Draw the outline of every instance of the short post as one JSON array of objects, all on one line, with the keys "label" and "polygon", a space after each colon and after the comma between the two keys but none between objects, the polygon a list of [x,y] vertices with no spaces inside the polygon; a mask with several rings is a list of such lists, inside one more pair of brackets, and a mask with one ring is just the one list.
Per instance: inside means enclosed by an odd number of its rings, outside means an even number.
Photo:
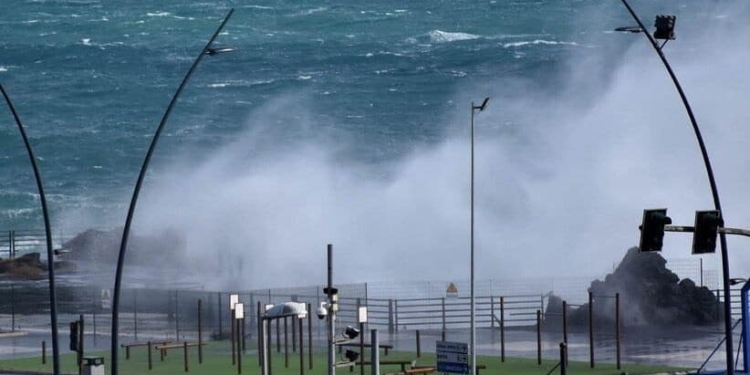
[{"label": "short post", "polygon": [[15,323],[15,297],[14,284],[10,284],[11,296],[11,331],[15,331],[16,324]]},{"label": "short post", "polygon": [[416,330],[416,355],[418,358],[421,357],[421,353],[420,336],[420,330]]},{"label": "short post", "polygon": [[505,362],[505,350],[504,327],[504,298],[502,295],[500,298],[500,334],[501,356],[501,362]]},{"label": "short post", "polygon": [[441,333],[441,339],[442,341],[446,341],[446,332],[444,329]]},{"label": "short post", "polygon": [[175,290],[175,306],[174,304],[175,310],[175,324],[176,340],[180,340],[180,336],[179,317],[180,317],[179,310],[179,297],[178,290]]},{"label": "short post", "polygon": [[379,353],[379,340],[378,333],[377,329],[371,329],[371,354],[370,358],[371,362],[371,375],[380,375],[379,358],[380,358]]},{"label": "short post", "polygon": [[593,305],[593,296],[591,290],[588,293],[588,297],[589,305],[588,303],[589,321],[589,332],[590,354],[590,368],[594,368],[595,364],[594,359],[594,328]]},{"label": "short post", "polygon": [[567,345],[565,342],[561,342],[563,343],[560,343],[560,375],[566,375],[567,373]]},{"label": "short post", "polygon": [[297,334],[297,328],[296,330],[297,325],[294,320],[294,319],[291,320],[292,336],[292,341],[291,339],[292,345],[292,352],[296,352],[297,348],[296,349],[297,338],[296,340]]},{"label": "short post", "polygon": [[446,327],[446,312],[445,297],[442,297],[441,299],[442,313],[442,330],[445,331]]},{"label": "short post", "polygon": [[46,364],[46,341],[43,340],[42,343],[42,364]]},{"label": "short post", "polygon": [[246,325],[245,318],[242,318],[241,321],[241,343],[243,354],[246,350]]},{"label": "short post", "polygon": [[202,350],[203,341],[202,336],[202,299],[198,299],[198,354],[199,364],[202,364],[203,355]]},{"label": "short post", "polygon": [[541,343],[541,310],[537,310],[536,314],[537,318],[537,357],[538,363],[540,366],[542,362]]},{"label": "short post", "polygon": [[189,368],[188,351],[188,344],[186,340],[183,345],[184,363],[184,370],[185,372],[189,372]]},{"label": "short post", "polygon": [[360,375],[364,375],[364,364],[365,360],[364,345],[364,323],[360,321],[359,325],[360,335],[359,334],[360,340]]},{"label": "short post", "polygon": [[152,342],[150,341],[149,340],[147,344],[148,348],[148,369],[151,370],[152,368]]},{"label": "short post", "polygon": [[84,318],[81,313],[79,316],[79,322],[78,326],[79,332],[79,338],[77,358],[77,363],[78,365],[79,375],[83,374],[82,373],[82,361],[84,354]]},{"label": "short post", "polygon": [[620,329],[620,294],[619,292],[615,294],[615,330],[616,352],[616,360],[617,370],[621,369],[621,352]]}]

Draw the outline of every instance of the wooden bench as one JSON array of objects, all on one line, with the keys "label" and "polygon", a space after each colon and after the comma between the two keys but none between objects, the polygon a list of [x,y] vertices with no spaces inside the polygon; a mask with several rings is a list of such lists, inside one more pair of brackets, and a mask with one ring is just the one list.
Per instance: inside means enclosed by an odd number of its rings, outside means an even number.
[{"label": "wooden bench", "polygon": [[385,375],[400,375],[423,374],[427,374],[437,371],[436,367],[432,366],[416,366],[409,369],[405,369],[400,372],[396,373],[390,373]]},{"label": "wooden bench", "polygon": [[[357,343],[352,342],[348,343],[345,343],[337,345],[339,348],[339,353],[341,353],[341,348],[344,347],[354,347],[359,348],[361,344]],[[387,355],[389,354],[389,350],[393,350],[393,345],[385,344],[380,344],[378,345],[379,349],[384,349],[384,354]],[[364,343],[363,347],[368,348],[370,348],[372,344],[368,343]]]},{"label": "wooden bench", "polygon": [[[414,366],[416,361],[412,360],[383,360],[379,361],[379,365],[400,365],[402,373],[408,370],[406,368],[407,365]],[[368,366],[373,363],[370,361],[364,361],[364,365]],[[354,365],[359,366],[363,363],[361,362],[355,362]],[[349,367],[353,368],[354,366]]]},{"label": "wooden bench", "polygon": [[149,343],[153,345],[166,345],[171,343],[171,341],[154,341],[150,342],[134,342],[123,344],[120,345],[126,349],[126,360],[130,360],[130,348],[133,347],[145,347],[149,345]]},{"label": "wooden bench", "polygon": [[193,347],[201,345],[207,345],[207,343],[189,342],[183,343],[169,343],[161,345],[157,345],[153,348],[160,352],[160,358],[162,362],[167,353],[167,350],[172,349],[178,349],[188,347]]}]

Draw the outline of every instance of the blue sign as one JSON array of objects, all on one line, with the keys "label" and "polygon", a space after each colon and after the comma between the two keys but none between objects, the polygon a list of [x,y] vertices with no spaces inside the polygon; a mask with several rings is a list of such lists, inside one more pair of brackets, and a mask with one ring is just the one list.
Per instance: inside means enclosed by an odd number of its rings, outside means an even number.
[{"label": "blue sign", "polygon": [[438,372],[448,373],[469,374],[468,358],[468,345],[465,343],[438,341],[436,344],[436,350],[437,368]]}]

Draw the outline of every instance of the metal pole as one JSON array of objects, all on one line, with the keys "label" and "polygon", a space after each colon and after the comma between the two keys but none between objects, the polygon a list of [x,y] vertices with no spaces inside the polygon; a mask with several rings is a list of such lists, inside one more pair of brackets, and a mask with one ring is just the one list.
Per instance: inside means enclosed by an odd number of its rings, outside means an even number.
[{"label": "metal pole", "polygon": [[284,323],[284,348],[285,364],[285,368],[289,368],[289,355],[288,334],[288,317],[284,317],[283,319]]},{"label": "metal pole", "polygon": [[594,368],[595,363],[594,362],[594,328],[593,305],[593,296],[591,290],[588,293],[588,298],[589,304],[588,302],[589,322],[589,333],[590,355],[590,368]]},{"label": "metal pole", "polygon": [[328,375],[335,375],[335,347],[334,342],[335,320],[335,312],[332,307],[333,301],[333,269],[332,265],[333,261],[333,244],[327,244],[327,286],[328,294],[327,294],[329,314],[328,315]]},{"label": "metal pole", "polygon": [[470,375],[476,375],[476,355],[475,308],[475,304],[474,285],[475,281],[474,268],[475,264],[474,253],[474,117],[475,107],[473,101],[471,104],[471,116],[470,137],[471,147],[470,186],[470,267],[470,346],[471,366]]},{"label": "metal pole", "polygon": [[564,342],[559,344],[560,346],[560,375],[566,375],[567,373],[567,344]]},{"label": "metal pole", "polygon": [[[568,334],[567,313],[567,302],[563,300],[562,305],[562,313],[563,335],[563,342],[566,346],[567,348],[568,340]],[[567,365],[567,356],[566,356],[565,360]],[[567,351],[565,351],[566,355],[567,355]]]},{"label": "metal pole", "polygon": [[542,361],[541,346],[541,312],[542,311],[538,310],[536,311],[537,323],[536,331],[537,335],[537,357],[538,363],[540,366]]},{"label": "metal pole", "polygon": [[[299,345],[300,375],[304,375],[304,356],[303,323],[303,318],[298,318],[299,332]],[[312,314],[312,313],[309,309],[308,311],[308,315]]]},{"label": "metal pole", "polygon": [[199,364],[202,364],[203,355],[202,348],[203,341],[202,336],[202,303],[202,299],[198,299],[198,356]]},{"label": "metal pole", "polygon": [[616,360],[617,370],[621,369],[621,354],[620,331],[620,293],[618,292],[615,296],[615,330],[616,352]]},{"label": "metal pole", "polygon": [[379,360],[379,344],[378,329],[372,329],[371,332],[371,375],[380,375]]},{"label": "metal pole", "polygon": [[[158,141],[165,124],[180,94],[183,90],[191,76],[204,56],[211,51],[210,47],[215,39],[219,34],[226,24],[234,11],[234,9],[230,9],[227,15],[213,35],[197,57],[188,71],[171,100],[155,132],[138,176],[129,207],[123,231],[116,268],[112,305],[112,327],[111,332],[112,336],[111,345],[111,375],[118,375],[118,346],[119,324],[119,304],[122,275],[130,229],[141,187],[145,178],[145,174]],[[57,339],[56,324],[53,324],[54,333],[53,340]],[[49,245],[50,258],[51,260],[51,241]],[[54,374],[59,375],[59,369]]]},{"label": "metal pole", "polygon": [[505,331],[504,326],[504,298],[502,295],[500,298],[500,330],[501,352],[501,362],[505,362],[505,339],[504,335]]},{"label": "metal pole", "polygon": [[313,341],[312,334],[312,312],[311,305],[309,302],[307,305],[308,317],[307,315],[308,329],[308,353],[309,369],[313,369],[313,350],[312,339]]},{"label": "metal pole", "polygon": [[36,162],[36,158],[20,118],[8,95],[1,84],[0,89],[13,116],[20,132],[31,164],[38,189],[44,222],[47,252],[47,265],[49,288],[50,314],[50,318],[52,341],[53,367],[53,374],[60,375],[60,366],[58,336],[57,306],[54,263],[54,255],[52,243],[52,232],[46,198],[41,175]]},{"label": "metal pole", "polygon": [[[715,208],[723,216],[718,189],[714,176],[712,167],[704,141],[699,127],[690,105],[684,92],[676,76],[663,52],[652,36],[648,33],[646,28],[626,0],[621,0],[628,11],[637,23],[664,65],[678,92],[691,123],[697,142],[699,146],[710,186]],[[733,364],[733,350],[730,284],[728,250],[725,233],[719,233],[721,248],[722,272],[723,276],[724,306],[725,340],[727,375],[733,375],[735,370]]]}]

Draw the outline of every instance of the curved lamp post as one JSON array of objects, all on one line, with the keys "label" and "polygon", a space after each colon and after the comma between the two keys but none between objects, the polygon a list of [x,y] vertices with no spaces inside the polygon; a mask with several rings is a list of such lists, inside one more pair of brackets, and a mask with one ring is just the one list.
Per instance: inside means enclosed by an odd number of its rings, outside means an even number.
[{"label": "curved lamp post", "polygon": [[476,348],[475,299],[475,293],[474,289],[475,283],[475,275],[474,270],[475,266],[474,247],[474,132],[474,117],[475,113],[484,111],[490,98],[485,98],[480,105],[476,105],[472,101],[471,106],[470,136],[471,146],[470,188],[470,346],[471,366],[470,375],[476,375]]},{"label": "curved lamp post", "polygon": [[[679,94],[690,120],[701,152],[709,182],[715,207],[721,215],[721,205],[718,190],[705,144],[696,120],[685,94],[678,80],[662,50],[667,41],[674,38],[672,31],[675,20],[674,16],[657,16],[657,29],[653,37],[648,33],[646,28],[626,0],[621,0],[633,18],[637,22],[638,27],[617,28],[616,31],[623,31],[644,34],[658,55],[672,80]],[[722,231],[720,235],[723,282],[725,336],[726,342],[726,357],[727,375],[734,375],[733,358],[733,348],[731,314],[729,270],[726,236]],[[665,43],[659,46],[655,38],[665,39]]]},{"label": "curved lamp post", "polygon": [[55,375],[60,375],[57,314],[56,293],[54,267],[53,261],[54,257],[51,229],[46,198],[41,177],[34,154],[23,125],[17,112],[4,88],[0,84],[0,89],[13,115],[24,142],[33,170],[39,193],[44,221],[47,251],[48,274],[50,306],[50,315],[52,335],[53,365],[53,371]]},{"label": "curved lamp post", "polygon": [[202,50],[191,66],[171,100],[156,130],[140,171],[134,190],[123,231],[117,262],[113,295],[112,304],[112,320],[111,361],[111,375],[117,375],[118,363],[117,364],[118,352],[118,318],[122,272],[130,229],[139,193],[144,180],[146,171],[155,148],[161,133],[178,98],[196,68],[204,56],[208,55],[212,56],[218,54],[232,51],[232,48],[211,48],[214,41],[226,24],[233,13],[235,9],[230,9],[223,21]]}]

